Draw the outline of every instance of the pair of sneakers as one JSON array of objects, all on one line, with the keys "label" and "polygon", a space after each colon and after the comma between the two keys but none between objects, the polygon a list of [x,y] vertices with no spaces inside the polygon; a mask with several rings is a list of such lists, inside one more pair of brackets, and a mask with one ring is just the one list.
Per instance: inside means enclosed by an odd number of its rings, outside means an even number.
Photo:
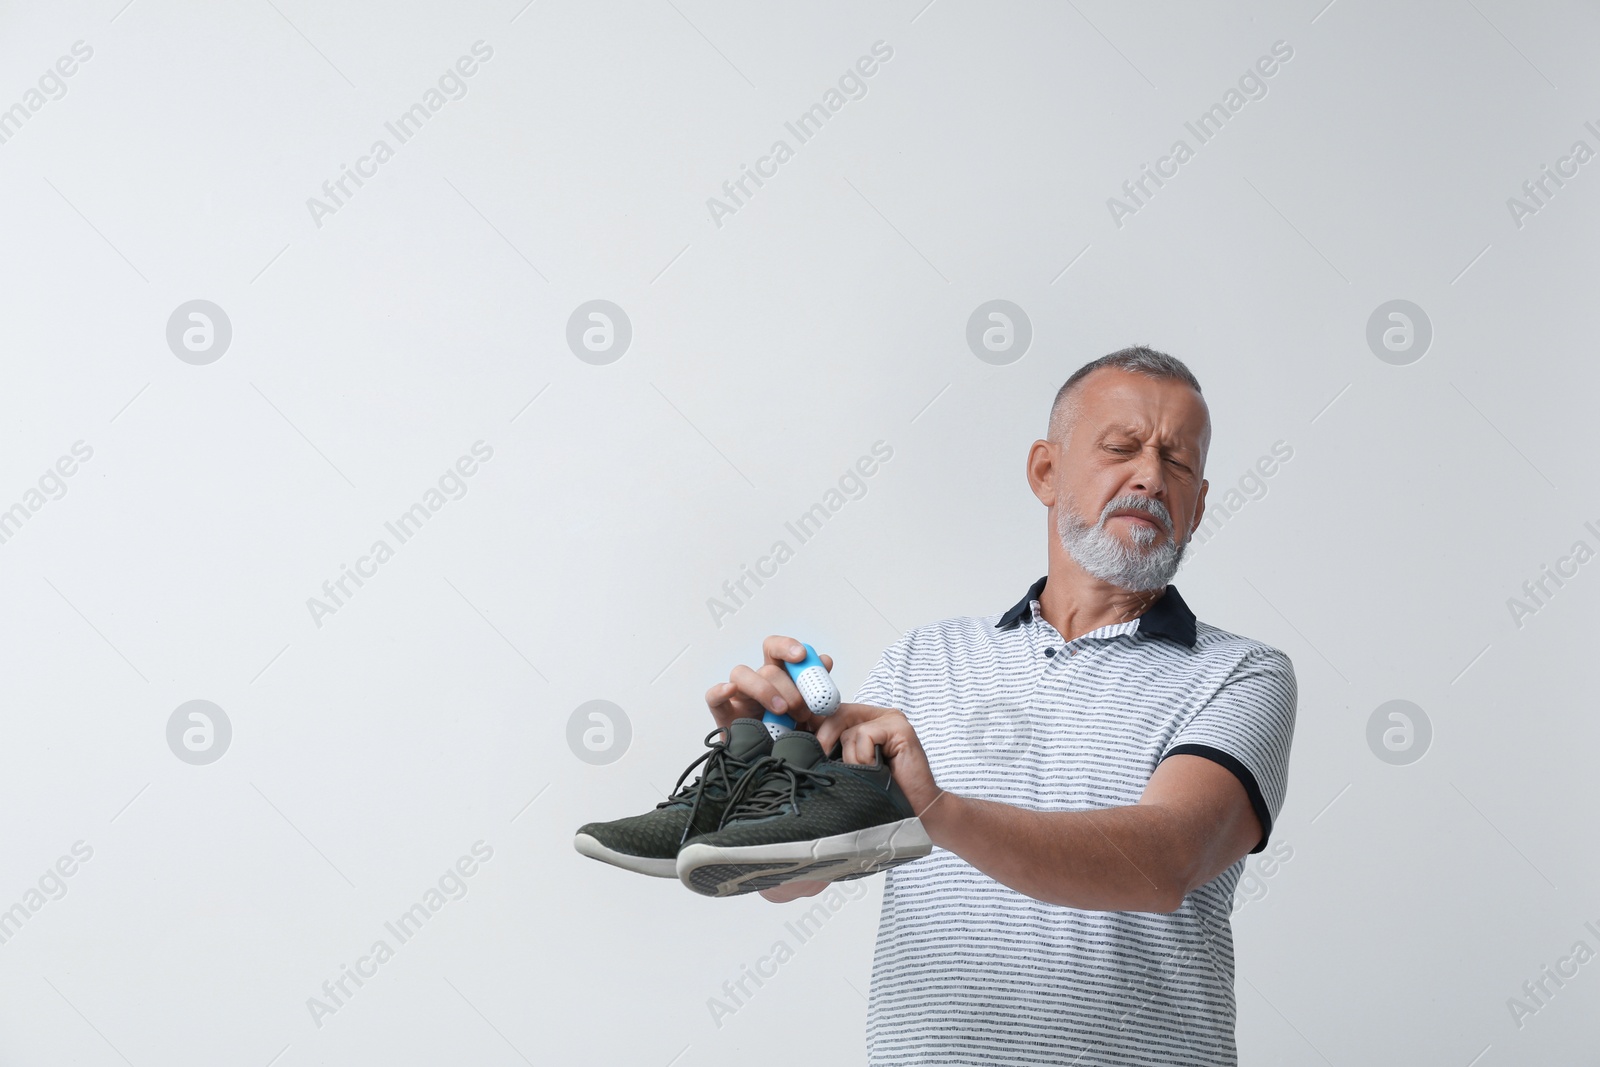
[{"label": "pair of sneakers", "polygon": [[[927,855],[933,847],[907,799],[894,781],[879,747],[873,765],[858,765],[827,758],[814,734],[797,730],[773,740],[764,722],[745,717],[706,735],[708,751],[684,769],[671,795],[650,812],[613,821],[585,823],[576,834],[574,845],[581,854],[642,874],[678,879],[694,892],[713,897],[732,896],[770,888],[795,880],[834,881],[863,877]],[[702,764],[700,776],[688,786],[683,783]]]}]

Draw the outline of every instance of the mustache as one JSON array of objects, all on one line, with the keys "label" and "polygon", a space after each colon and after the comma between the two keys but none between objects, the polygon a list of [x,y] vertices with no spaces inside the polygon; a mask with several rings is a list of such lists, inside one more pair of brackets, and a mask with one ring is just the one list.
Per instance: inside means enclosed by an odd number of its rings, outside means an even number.
[{"label": "mustache", "polygon": [[1129,495],[1116,498],[1110,501],[1102,511],[1098,524],[1102,529],[1114,511],[1133,510],[1147,515],[1161,524],[1170,536],[1174,530],[1169,510],[1159,501],[1143,497]]}]

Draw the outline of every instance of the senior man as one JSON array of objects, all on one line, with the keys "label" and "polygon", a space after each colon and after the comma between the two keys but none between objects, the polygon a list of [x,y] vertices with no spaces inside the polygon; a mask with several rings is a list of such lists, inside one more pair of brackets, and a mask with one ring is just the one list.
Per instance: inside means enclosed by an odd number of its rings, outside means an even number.
[{"label": "senior man", "polygon": [[[739,666],[706,697],[720,726],[770,709],[791,715],[829,751],[838,740],[849,763],[872,763],[879,744],[934,846],[931,855],[888,871],[872,973],[866,1038],[871,1064],[1236,1065],[1231,899],[1247,854],[1262,851],[1284,799],[1298,693],[1292,664],[1283,651],[1199,621],[1170,582],[1204,513],[1210,418],[1198,381],[1180,359],[1136,346],[1095,360],[1074,373],[1055,396],[1046,437],[1029,447],[1026,479],[1047,512],[1048,571],[1008,611],[918,626],[889,647],[851,702],[827,719],[812,717],[781,664],[805,656],[794,638],[769,637],[760,668]],[[779,902],[822,891],[827,883],[797,881],[762,892]]]}]

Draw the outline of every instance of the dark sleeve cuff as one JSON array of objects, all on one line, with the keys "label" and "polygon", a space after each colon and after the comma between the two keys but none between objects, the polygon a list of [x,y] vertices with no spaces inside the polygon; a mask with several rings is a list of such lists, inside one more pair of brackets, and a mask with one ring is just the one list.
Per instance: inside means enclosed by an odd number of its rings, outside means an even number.
[{"label": "dark sleeve cuff", "polygon": [[1258,844],[1250,850],[1250,854],[1259,853],[1265,849],[1271,831],[1272,819],[1255,777],[1245,765],[1232,755],[1210,746],[1199,744],[1180,744],[1167,751],[1162,759],[1181,754],[1200,756],[1219,764],[1235,775],[1244,787],[1252,807],[1262,827],[1262,835]]}]

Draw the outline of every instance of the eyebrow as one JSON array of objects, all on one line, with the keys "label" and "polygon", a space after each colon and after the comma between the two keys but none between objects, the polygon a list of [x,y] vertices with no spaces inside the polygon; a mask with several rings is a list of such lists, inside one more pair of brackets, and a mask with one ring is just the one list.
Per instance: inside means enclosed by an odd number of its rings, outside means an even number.
[{"label": "eyebrow", "polygon": [[[1106,427],[1098,440],[1103,441],[1109,437],[1118,434],[1123,434],[1133,437],[1139,437],[1138,429],[1130,425],[1120,424]],[[1169,454],[1180,453],[1196,457],[1200,451],[1198,445],[1194,446],[1179,443],[1164,450]]]}]

